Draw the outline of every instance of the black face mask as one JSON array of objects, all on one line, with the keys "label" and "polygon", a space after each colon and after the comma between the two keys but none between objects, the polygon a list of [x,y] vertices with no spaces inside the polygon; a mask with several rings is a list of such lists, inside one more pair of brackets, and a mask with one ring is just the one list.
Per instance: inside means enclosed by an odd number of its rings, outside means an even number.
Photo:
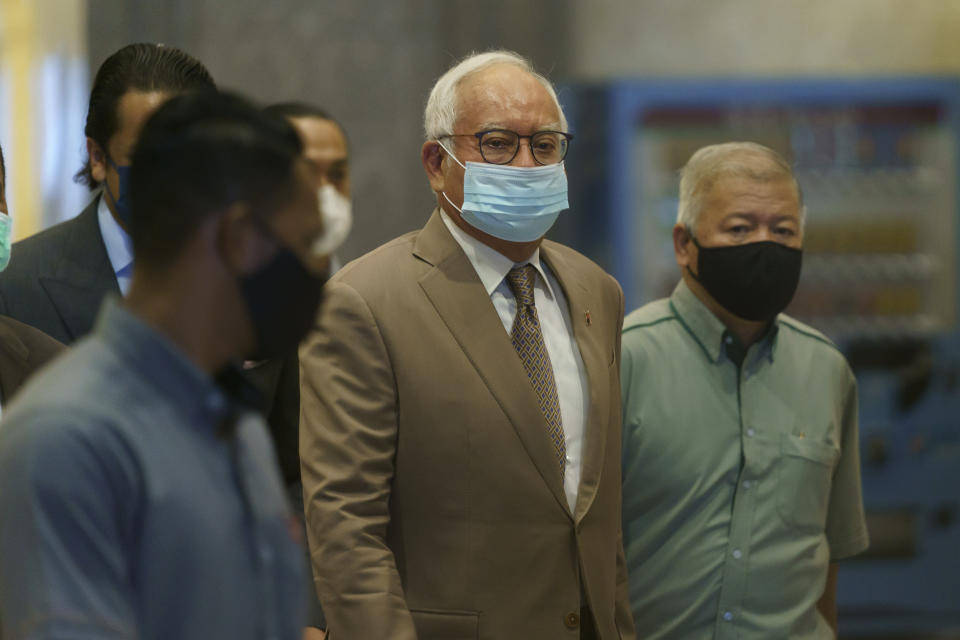
[{"label": "black face mask", "polygon": [[688,232],[692,241],[699,249],[696,274],[687,267],[691,274],[721,306],[738,317],[752,321],[769,321],[786,308],[792,299],[799,283],[802,261],[802,251],[773,241],[758,242],[740,245],[717,247],[701,247],[692,234]]},{"label": "black face mask", "polygon": [[281,245],[273,258],[257,271],[239,279],[240,290],[253,327],[257,350],[247,357],[257,360],[284,355],[297,346],[313,326],[322,298],[321,290],[326,279],[312,275],[291,250]]}]

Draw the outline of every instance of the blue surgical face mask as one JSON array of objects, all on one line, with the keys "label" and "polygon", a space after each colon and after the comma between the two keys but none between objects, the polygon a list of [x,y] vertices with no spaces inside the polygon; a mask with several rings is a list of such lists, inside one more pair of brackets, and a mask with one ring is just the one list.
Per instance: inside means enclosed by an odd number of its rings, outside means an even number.
[{"label": "blue surgical face mask", "polygon": [[12,249],[11,246],[12,220],[9,215],[0,212],[0,271],[4,270],[9,263]]},{"label": "blue surgical face mask", "polygon": [[129,188],[130,166],[126,165],[122,166],[115,164],[113,160],[108,158],[110,164],[118,174],[118,193],[115,197],[111,191],[108,182],[104,180],[104,192],[113,204],[116,215],[125,229],[129,232],[131,226],[132,214],[129,197]]},{"label": "blue surgical face mask", "polygon": [[468,161],[465,166],[445,147],[441,145],[453,159],[465,169],[463,190],[464,198],[462,207],[457,207],[445,193],[441,192],[444,197],[461,215],[468,224],[494,237],[513,242],[529,242],[541,238],[553,226],[561,211],[568,209],[566,173],[562,163],[529,168]]}]

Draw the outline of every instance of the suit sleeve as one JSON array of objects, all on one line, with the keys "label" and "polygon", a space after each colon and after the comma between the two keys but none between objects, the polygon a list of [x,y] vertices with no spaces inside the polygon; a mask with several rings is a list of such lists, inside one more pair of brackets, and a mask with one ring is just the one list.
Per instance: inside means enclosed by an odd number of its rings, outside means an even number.
[{"label": "suit sleeve", "polygon": [[862,496],[858,430],[858,397],[856,383],[852,373],[846,370],[846,389],[844,394],[841,433],[841,456],[833,477],[826,529],[826,534],[830,547],[832,563],[861,553],[868,547],[869,539],[865,518]]},{"label": "suit sleeve", "polygon": [[368,640],[372,638],[415,640],[416,636],[394,557],[386,543],[397,436],[397,396],[389,355],[374,315],[357,291],[340,281],[328,283],[318,326],[300,348],[301,406],[300,452],[308,539],[316,587],[332,636],[338,640]]},{"label": "suit sleeve", "polygon": [[[622,640],[631,640],[636,637],[633,618],[629,600],[628,578],[623,544],[622,527],[622,513],[618,511],[617,518],[618,541],[617,539],[616,574],[617,578],[615,612],[615,620]],[[615,370],[619,372],[621,368],[621,342],[624,313],[624,300],[622,291],[615,280],[618,309],[617,323],[615,327],[615,339],[614,364]],[[613,391],[617,394],[613,404],[615,409],[612,413],[616,420],[618,428],[614,436],[614,442],[620,443],[622,426],[619,409],[620,403],[619,393],[620,389],[618,384]],[[618,489],[622,485],[619,476],[617,481]],[[622,498],[619,502],[622,510]]]}]

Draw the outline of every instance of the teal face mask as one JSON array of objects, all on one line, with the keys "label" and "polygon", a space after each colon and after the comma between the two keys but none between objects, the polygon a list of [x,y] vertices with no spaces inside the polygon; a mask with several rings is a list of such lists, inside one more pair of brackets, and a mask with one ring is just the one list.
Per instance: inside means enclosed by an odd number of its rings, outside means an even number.
[{"label": "teal face mask", "polygon": [[513,242],[529,242],[541,238],[553,226],[561,211],[568,209],[566,173],[562,163],[529,168],[468,161],[465,166],[450,151],[443,147],[457,163],[465,169],[463,192],[464,198],[462,208],[455,205],[445,193],[441,192],[444,197],[462,216],[468,224],[494,237]]},{"label": "teal face mask", "polygon": [[12,250],[11,244],[12,226],[12,220],[10,216],[4,213],[0,212],[0,271],[4,270],[9,263]]}]

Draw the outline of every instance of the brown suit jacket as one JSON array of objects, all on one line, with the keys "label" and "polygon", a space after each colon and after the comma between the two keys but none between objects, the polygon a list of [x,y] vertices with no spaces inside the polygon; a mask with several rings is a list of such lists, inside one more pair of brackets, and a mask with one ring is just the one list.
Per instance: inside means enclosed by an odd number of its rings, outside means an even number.
[{"label": "brown suit jacket", "polygon": [[577,639],[582,596],[592,610],[601,640],[633,639],[620,532],[620,447],[619,368],[623,300],[619,285],[596,265],[571,249],[546,241],[540,252],[564,290],[589,382],[590,401],[578,501],[574,514],[569,511],[543,415],[519,357],[472,265],[435,212],[422,230],[402,236],[341,269],[328,284],[318,327],[301,348],[301,460],[309,543],[317,588],[334,640]]}]

